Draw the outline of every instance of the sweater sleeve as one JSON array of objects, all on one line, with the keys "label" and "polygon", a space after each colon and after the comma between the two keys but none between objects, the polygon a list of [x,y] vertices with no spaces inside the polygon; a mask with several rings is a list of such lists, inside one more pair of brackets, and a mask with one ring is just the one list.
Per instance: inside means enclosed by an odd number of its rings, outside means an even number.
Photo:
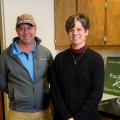
[{"label": "sweater sleeve", "polygon": [[68,110],[67,109],[64,103],[60,90],[57,83],[58,77],[58,72],[59,74],[58,69],[58,61],[57,63],[55,59],[53,62],[53,73],[52,71],[53,75],[53,79],[51,81],[51,93],[52,101],[54,108],[54,109],[57,114],[59,118],[59,119],[64,120],[66,120],[72,117]]},{"label": "sweater sleeve", "polygon": [[92,67],[92,75],[91,88],[90,93],[88,97],[79,111],[74,117],[75,120],[88,120],[90,118],[95,116],[97,114],[95,114],[98,108],[98,105],[101,99],[103,94],[104,80],[104,62],[101,56],[99,59],[98,57],[97,63],[93,66]]}]

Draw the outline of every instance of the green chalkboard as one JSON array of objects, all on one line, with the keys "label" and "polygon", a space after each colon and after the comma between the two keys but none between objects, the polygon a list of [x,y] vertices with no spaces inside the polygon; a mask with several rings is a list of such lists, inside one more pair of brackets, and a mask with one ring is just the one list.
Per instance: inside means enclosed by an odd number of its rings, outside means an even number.
[{"label": "green chalkboard", "polygon": [[120,57],[108,57],[107,59],[105,71],[105,75],[104,88],[104,93],[110,94],[113,95],[120,96]]}]

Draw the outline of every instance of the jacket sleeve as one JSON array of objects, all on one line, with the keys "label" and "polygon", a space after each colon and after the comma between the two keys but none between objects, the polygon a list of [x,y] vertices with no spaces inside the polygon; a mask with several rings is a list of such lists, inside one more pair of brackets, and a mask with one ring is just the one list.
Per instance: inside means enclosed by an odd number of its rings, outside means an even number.
[{"label": "jacket sleeve", "polygon": [[0,90],[3,90],[6,86],[6,68],[5,59],[4,61],[3,56],[0,55]]},{"label": "jacket sleeve", "polygon": [[74,117],[75,120],[85,120],[95,116],[97,114],[95,114],[98,108],[98,105],[101,99],[103,94],[104,80],[104,62],[101,56],[97,61],[97,62],[93,67],[92,65],[91,71],[92,69],[92,74],[91,89],[90,93],[87,99],[80,110],[79,111]]},{"label": "jacket sleeve", "polygon": [[48,65],[47,78],[48,82],[50,83],[50,82],[52,78],[52,69],[53,57],[51,53],[48,59]]},{"label": "jacket sleeve", "polygon": [[62,98],[62,97],[59,87],[57,83],[58,79],[58,72],[59,74],[58,69],[58,62],[56,60],[56,58],[53,62],[52,72],[53,70],[52,74],[51,87],[51,93],[52,101],[54,108],[55,113],[57,113],[57,115],[56,115],[59,119],[63,120],[67,120],[67,119],[72,117],[70,113],[68,111],[66,107]]}]

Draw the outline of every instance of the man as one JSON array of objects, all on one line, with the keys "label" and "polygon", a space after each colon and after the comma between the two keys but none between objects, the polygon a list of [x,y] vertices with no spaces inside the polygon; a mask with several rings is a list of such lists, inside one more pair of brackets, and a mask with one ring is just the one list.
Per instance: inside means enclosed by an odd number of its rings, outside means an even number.
[{"label": "man", "polygon": [[14,38],[12,43],[8,48],[4,50],[0,56],[0,90],[3,90],[8,93],[10,110],[9,111],[9,117],[8,115],[9,120],[51,120],[51,114],[49,108],[49,103],[50,99],[49,94],[49,86],[50,72],[50,68],[52,61],[52,56],[49,50],[40,44],[41,40],[37,37],[35,36],[37,28],[33,16],[28,14],[23,14],[17,17],[16,27],[16,31],[18,36]]}]

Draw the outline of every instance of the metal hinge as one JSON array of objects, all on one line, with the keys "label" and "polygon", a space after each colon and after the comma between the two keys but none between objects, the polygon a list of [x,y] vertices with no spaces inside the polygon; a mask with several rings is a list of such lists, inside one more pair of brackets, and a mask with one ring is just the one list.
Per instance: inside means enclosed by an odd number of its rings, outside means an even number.
[{"label": "metal hinge", "polygon": [[105,45],[107,41],[107,40],[106,36],[105,35],[103,39],[104,43]]},{"label": "metal hinge", "polygon": [[105,7],[107,10],[108,6],[108,1],[106,0],[105,3]]}]

